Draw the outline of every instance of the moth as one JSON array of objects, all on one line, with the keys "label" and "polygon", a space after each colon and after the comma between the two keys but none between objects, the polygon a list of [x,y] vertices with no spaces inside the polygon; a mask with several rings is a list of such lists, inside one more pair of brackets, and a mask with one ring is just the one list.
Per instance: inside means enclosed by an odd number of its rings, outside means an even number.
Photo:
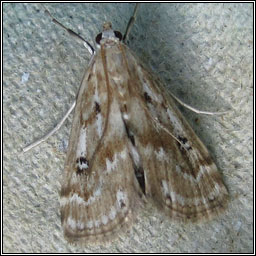
[{"label": "moth", "polygon": [[113,30],[110,23],[106,22],[103,26],[103,31],[96,38],[99,49],[93,56],[83,78],[77,97],[71,132],[63,176],[60,195],[61,221],[65,238],[72,243],[84,244],[108,241],[124,230],[130,227],[136,216],[137,211],[147,202],[152,202],[163,212],[174,219],[185,221],[194,221],[210,218],[223,210],[228,200],[228,192],[216,167],[206,148],[194,132],[177,107],[173,98],[166,90],[161,81],[152,74],[138,59],[135,55],[123,42],[121,33]]}]

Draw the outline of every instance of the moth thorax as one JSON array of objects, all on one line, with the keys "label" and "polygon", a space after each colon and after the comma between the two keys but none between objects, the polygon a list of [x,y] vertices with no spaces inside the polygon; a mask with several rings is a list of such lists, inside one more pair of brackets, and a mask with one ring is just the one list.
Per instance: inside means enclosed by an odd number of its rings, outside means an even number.
[{"label": "moth thorax", "polygon": [[105,22],[103,25],[103,29],[102,33],[98,34],[95,39],[96,43],[99,45],[101,44],[101,40],[103,39],[107,39],[103,41],[105,42],[107,41],[110,42],[117,42],[122,40],[122,34],[118,31],[114,31],[112,30],[112,26],[110,22]]}]

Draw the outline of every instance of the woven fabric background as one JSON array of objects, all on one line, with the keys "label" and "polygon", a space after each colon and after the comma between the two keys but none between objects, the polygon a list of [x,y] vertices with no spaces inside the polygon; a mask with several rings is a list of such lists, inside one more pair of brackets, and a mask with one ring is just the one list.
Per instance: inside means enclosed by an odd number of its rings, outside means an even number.
[{"label": "woven fabric background", "polygon": [[[182,111],[200,138],[205,143],[217,165],[229,190],[231,199],[226,213],[210,222],[195,224],[179,224],[165,217],[153,207],[149,206],[141,211],[130,232],[122,234],[120,238],[109,244],[100,246],[75,247],[67,243],[63,237],[60,221],[59,202],[60,183],[72,119],[72,114],[61,129],[46,142],[26,153],[22,153],[22,147],[39,138],[56,125],[71,105],[74,99],[90,57],[86,49],[63,30],[52,22],[39,4],[11,3],[3,3],[3,10],[3,147],[3,249],[4,253],[116,252],[215,253],[253,253],[253,45],[253,4],[247,3],[161,3],[141,4],[136,23],[133,28],[129,40],[129,46],[165,83],[167,88],[183,101],[201,110],[216,111],[231,110],[223,117],[199,115],[181,107]],[[92,42],[106,20],[111,21],[115,29],[124,32],[128,21],[134,7],[132,3],[82,3],[75,4],[51,3],[45,5],[57,19]]]}]

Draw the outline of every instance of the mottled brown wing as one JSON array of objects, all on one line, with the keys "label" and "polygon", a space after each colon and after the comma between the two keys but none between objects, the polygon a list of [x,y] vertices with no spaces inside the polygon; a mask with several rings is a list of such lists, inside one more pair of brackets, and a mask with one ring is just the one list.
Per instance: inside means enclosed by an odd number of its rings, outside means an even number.
[{"label": "mottled brown wing", "polygon": [[102,61],[102,57],[100,52],[93,60],[89,68],[84,77],[78,96],[74,116],[62,184],[60,204],[61,204],[61,219],[65,237],[69,242],[84,244],[91,242],[103,242],[112,238],[119,230],[125,226],[130,226],[133,218],[134,212],[138,207],[139,198],[137,182],[134,173],[132,160],[130,156],[127,144],[130,143],[128,139],[115,92],[109,83],[109,80],[105,73],[106,68]]},{"label": "mottled brown wing", "polygon": [[125,53],[131,77],[129,83],[130,98],[127,107],[127,117],[125,121],[126,127],[129,137],[133,144],[132,155],[136,164],[136,168],[141,180],[144,174],[144,184],[142,188],[147,196],[153,198],[153,201],[170,216],[183,220],[196,220],[209,217],[220,212],[226,203],[228,198],[228,193],[223,183],[221,176],[216,167],[206,148],[189,125],[161,85],[135,58],[129,49],[125,48]]}]

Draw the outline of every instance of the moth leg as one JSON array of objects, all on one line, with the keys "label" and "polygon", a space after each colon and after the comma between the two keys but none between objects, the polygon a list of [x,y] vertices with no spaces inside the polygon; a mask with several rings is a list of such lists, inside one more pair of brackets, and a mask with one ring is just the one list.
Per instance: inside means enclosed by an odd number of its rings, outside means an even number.
[{"label": "moth leg", "polygon": [[45,13],[52,19],[52,23],[53,22],[61,27],[65,30],[72,36],[82,41],[83,41],[84,45],[88,51],[89,51],[91,55],[94,55],[95,53],[95,51],[91,44],[83,38],[78,34],[72,30],[68,28],[62,24],[56,19],[52,16],[50,12],[45,8],[43,4],[42,5],[45,10]]},{"label": "moth leg", "polygon": [[199,110],[185,103],[176,97],[176,96],[169,92],[172,97],[181,105],[190,110],[198,114],[214,115],[221,115],[226,114],[230,111],[218,112],[211,112]]},{"label": "moth leg", "polygon": [[125,43],[127,38],[128,38],[128,36],[133,25],[136,19],[138,7],[139,7],[139,3],[136,3],[133,14],[130,19],[127,26],[123,39],[124,44]]},{"label": "moth leg", "polygon": [[51,136],[58,130],[59,130],[62,125],[65,121],[74,108],[76,104],[76,101],[75,101],[65,115],[57,125],[48,133],[38,140],[23,148],[23,152],[27,152],[28,151],[34,147],[40,144],[45,141]]}]

